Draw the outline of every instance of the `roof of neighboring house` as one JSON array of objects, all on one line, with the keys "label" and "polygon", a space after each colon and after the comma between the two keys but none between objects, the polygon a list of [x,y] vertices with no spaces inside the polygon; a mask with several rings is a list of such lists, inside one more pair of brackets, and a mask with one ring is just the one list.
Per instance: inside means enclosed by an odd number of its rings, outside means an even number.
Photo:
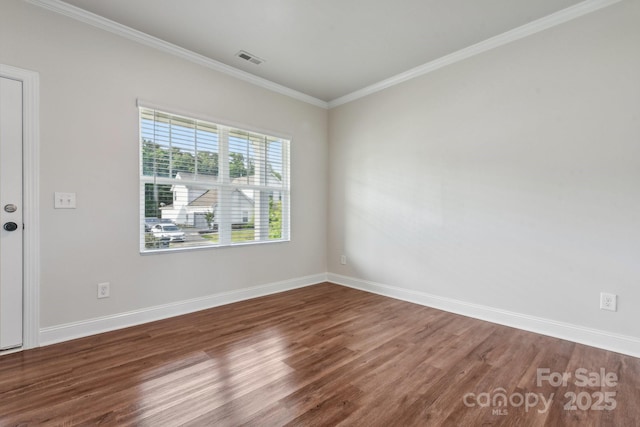
[{"label": "roof of neighboring house", "polygon": [[[205,207],[209,208],[212,207],[218,203],[218,189],[212,189],[206,191],[200,196],[195,199],[186,206],[193,207]],[[242,196],[251,203],[254,201],[246,194],[241,190],[235,190]],[[160,209],[172,209],[174,208],[173,204],[161,207]]]},{"label": "roof of neighboring house", "polygon": [[[218,203],[218,189],[211,189],[204,192],[204,193],[186,205],[192,207],[212,207]],[[187,181],[198,181],[212,183],[218,183],[218,176],[202,175],[195,176],[195,174],[186,172],[178,172],[175,178]],[[251,185],[254,179],[253,175],[236,178],[231,181],[232,184],[247,184]],[[253,204],[254,190],[248,189],[243,190],[239,189],[236,189],[246,200]],[[275,186],[281,185],[281,181],[276,177],[271,174],[268,177],[268,185]],[[162,209],[174,209],[173,204],[159,208]],[[172,185],[172,191],[175,191],[175,187],[177,184]]]},{"label": "roof of neighboring house", "polygon": [[[190,206],[203,206],[210,207],[214,205],[218,202],[218,189],[212,189],[207,191],[187,205]],[[253,200],[243,191],[239,189],[234,190],[237,192],[248,201],[253,204]]]},{"label": "roof of neighboring house", "polygon": [[195,174],[181,171],[177,173],[175,179],[180,179],[188,181],[199,181],[209,183],[214,183],[218,182],[218,177],[213,175],[207,175],[199,174],[196,176]]},{"label": "roof of neighboring house", "polygon": [[212,189],[208,190],[200,196],[193,200],[188,206],[202,206],[211,207],[215,205],[218,201],[218,189]]}]

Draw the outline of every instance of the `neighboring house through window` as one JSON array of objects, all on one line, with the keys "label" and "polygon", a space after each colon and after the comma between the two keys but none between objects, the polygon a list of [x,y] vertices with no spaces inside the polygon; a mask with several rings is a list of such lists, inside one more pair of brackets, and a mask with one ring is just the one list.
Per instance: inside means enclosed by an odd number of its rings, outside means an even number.
[{"label": "neighboring house through window", "polygon": [[[142,107],[140,111],[141,168],[140,186],[141,190],[141,252],[167,249],[216,246],[289,240],[289,140]],[[158,223],[173,223],[179,230],[172,233],[162,231],[167,227],[152,227]]]}]

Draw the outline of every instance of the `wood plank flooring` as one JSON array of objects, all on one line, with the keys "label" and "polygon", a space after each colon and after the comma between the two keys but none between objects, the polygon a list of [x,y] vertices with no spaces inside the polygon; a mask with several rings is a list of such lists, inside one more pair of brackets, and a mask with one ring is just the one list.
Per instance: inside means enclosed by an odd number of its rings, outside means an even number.
[{"label": "wood plank flooring", "polygon": [[[640,422],[640,359],[480,321],[331,284],[326,283],[95,336],[0,357],[0,426],[56,425],[215,426],[324,426],[637,426]],[[592,377],[602,369],[619,380],[614,384],[582,384],[580,372]],[[546,380],[537,385],[538,370],[547,368],[550,375],[569,373],[572,377],[560,385]],[[576,410],[565,409],[575,403]]]}]

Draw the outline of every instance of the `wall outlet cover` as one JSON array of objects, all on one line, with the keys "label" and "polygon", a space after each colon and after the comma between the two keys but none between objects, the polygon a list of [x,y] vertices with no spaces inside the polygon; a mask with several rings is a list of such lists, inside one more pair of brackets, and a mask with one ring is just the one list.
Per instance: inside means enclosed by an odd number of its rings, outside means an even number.
[{"label": "wall outlet cover", "polygon": [[107,281],[106,283],[102,283],[98,284],[97,289],[97,298],[99,299],[104,298],[108,298],[110,295],[110,285]]},{"label": "wall outlet cover", "polygon": [[613,311],[617,311],[617,295],[609,293],[602,292],[600,295],[600,309],[604,310]]}]

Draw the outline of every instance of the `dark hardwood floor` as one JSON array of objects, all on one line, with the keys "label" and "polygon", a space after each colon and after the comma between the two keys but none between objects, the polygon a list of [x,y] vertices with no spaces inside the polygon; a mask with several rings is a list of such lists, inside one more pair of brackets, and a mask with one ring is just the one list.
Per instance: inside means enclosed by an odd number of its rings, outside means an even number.
[{"label": "dark hardwood floor", "polygon": [[[0,357],[0,426],[52,425],[227,426],[331,425],[388,426],[467,426],[494,425],[517,426],[640,426],[640,359],[476,320],[335,285],[326,283],[104,334]],[[564,372],[572,375],[560,386],[553,382]],[[606,383],[595,378],[603,369]],[[539,369],[548,369],[547,377],[537,373]]]}]

